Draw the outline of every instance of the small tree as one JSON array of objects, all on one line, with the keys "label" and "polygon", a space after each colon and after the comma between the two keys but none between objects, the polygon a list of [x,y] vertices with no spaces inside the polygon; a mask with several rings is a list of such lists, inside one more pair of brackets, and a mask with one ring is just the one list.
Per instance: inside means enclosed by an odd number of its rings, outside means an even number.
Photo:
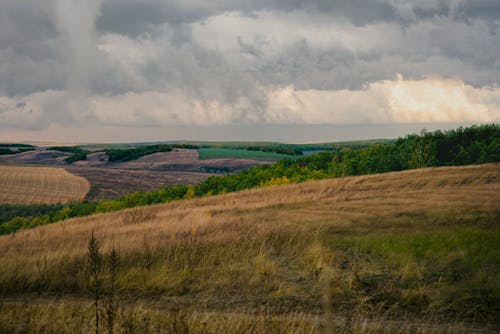
[{"label": "small tree", "polygon": [[107,284],[105,293],[106,297],[105,301],[104,310],[105,315],[108,329],[108,333],[113,334],[114,330],[114,321],[118,306],[115,293],[116,287],[116,277],[118,272],[120,261],[119,254],[117,250],[113,247],[112,251],[109,256],[107,264],[108,274]]},{"label": "small tree", "polygon": [[94,230],[92,230],[91,237],[88,244],[88,254],[89,276],[89,289],[93,298],[94,302],[95,310],[95,322],[96,334],[100,333],[99,332],[99,302],[101,294],[102,286],[102,280],[101,276],[102,268],[102,255],[100,252],[100,245],[94,234]]},{"label": "small tree", "polygon": [[419,136],[415,136],[412,142],[411,153],[410,160],[408,164],[410,168],[420,168],[429,167],[433,165],[433,160],[435,156],[435,148],[432,141],[430,136],[425,128],[423,128]]}]

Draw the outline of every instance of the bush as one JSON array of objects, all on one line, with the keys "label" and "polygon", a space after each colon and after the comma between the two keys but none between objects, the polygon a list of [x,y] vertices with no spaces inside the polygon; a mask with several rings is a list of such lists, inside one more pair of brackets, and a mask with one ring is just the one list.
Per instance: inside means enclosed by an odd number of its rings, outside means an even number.
[{"label": "bush", "polygon": [[75,146],[71,147],[71,146],[59,146],[55,147],[48,148],[51,150],[55,150],[63,152],[72,153],[72,155],[65,159],[65,162],[70,163],[77,162],[75,161],[85,160],[87,159],[87,155],[89,152],[84,150],[79,147]]}]

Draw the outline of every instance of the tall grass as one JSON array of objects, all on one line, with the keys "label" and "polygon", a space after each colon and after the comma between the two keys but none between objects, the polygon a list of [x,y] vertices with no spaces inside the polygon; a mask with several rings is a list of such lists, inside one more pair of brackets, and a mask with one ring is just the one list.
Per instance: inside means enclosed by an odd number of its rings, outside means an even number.
[{"label": "tall grass", "polygon": [[139,208],[67,221],[0,237],[0,294],[14,304],[5,304],[0,316],[13,319],[0,325],[7,332],[11,323],[34,323],[33,328],[46,326],[44,310],[30,302],[25,306],[33,312],[12,315],[24,296],[40,295],[43,302],[57,294],[76,314],[70,317],[55,304],[53,327],[62,321],[62,316],[91,327],[87,261],[89,232],[94,229],[99,239],[104,258],[109,258],[114,246],[120,251],[120,265],[116,273],[115,291],[125,307],[115,321],[116,333],[126,332],[125,328],[146,332],[169,326],[188,326],[190,332],[219,332],[283,332],[319,332],[331,329],[340,332],[466,332],[478,326],[481,330],[498,323],[497,315],[500,308],[500,249],[499,169],[497,165],[436,169],[319,181],[274,187],[145,208]]},{"label": "tall grass", "polygon": [[[119,334],[138,333],[218,333],[280,333],[295,334],[309,333],[314,334],[327,333],[328,327],[335,333],[399,333],[403,334],[418,333],[445,333],[456,334],[483,333],[489,330],[494,332],[494,327],[479,328],[460,321],[445,323],[436,319],[430,319],[425,322],[408,318],[403,321],[393,320],[382,315],[377,317],[369,316],[365,314],[358,314],[349,319],[345,317],[334,317],[329,319],[298,313],[278,316],[266,313],[264,309],[258,311],[250,310],[243,313],[231,312],[227,313],[215,312],[183,311],[174,308],[165,310],[152,309],[145,306],[139,305],[126,308],[118,314],[115,333]],[[93,325],[91,321],[92,308],[90,304],[79,302],[67,303],[50,300],[44,302],[22,305],[0,305],[0,333],[47,333],[72,334],[89,333],[93,331]]]}]

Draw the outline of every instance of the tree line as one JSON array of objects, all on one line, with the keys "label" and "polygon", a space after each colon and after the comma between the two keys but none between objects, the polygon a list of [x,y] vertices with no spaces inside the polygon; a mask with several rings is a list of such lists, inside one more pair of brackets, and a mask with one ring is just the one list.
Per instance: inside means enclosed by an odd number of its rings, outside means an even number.
[{"label": "tree line", "polygon": [[12,147],[15,149],[10,148],[0,147],[0,155],[5,155],[16,154],[34,150],[34,148],[30,147],[17,147],[19,148]]},{"label": "tree line", "polygon": [[108,157],[108,161],[113,162],[124,162],[128,161],[135,160],[143,156],[155,153],[162,152],[171,152],[174,148],[197,149],[198,147],[193,145],[185,144],[158,144],[156,145],[139,146],[134,148],[122,149],[110,149],[104,150]]},{"label": "tree line", "polygon": [[82,149],[81,147],[75,146],[56,146],[54,147],[50,147],[49,150],[55,150],[63,152],[70,153],[71,155],[65,159],[65,162],[70,163],[71,163],[82,160],[87,160],[87,155],[91,152]]}]

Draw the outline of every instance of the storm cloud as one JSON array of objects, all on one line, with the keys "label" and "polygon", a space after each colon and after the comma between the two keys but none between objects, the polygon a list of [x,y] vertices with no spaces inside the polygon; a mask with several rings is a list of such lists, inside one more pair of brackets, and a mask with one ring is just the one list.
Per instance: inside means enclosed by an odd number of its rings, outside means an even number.
[{"label": "storm cloud", "polygon": [[169,127],[253,124],[358,124],[440,122],[500,122],[500,2],[493,0],[327,0],[265,0],[248,1],[236,0],[207,1],[197,0],[4,0],[0,4],[0,132],[40,131],[59,126]]}]

